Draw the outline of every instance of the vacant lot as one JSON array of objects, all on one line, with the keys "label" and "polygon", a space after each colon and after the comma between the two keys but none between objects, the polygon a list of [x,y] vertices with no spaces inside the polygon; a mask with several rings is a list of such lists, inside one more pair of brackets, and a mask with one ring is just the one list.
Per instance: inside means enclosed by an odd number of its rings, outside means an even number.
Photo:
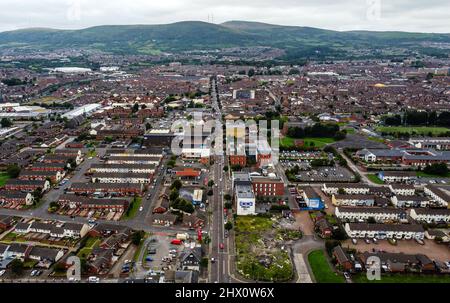
[{"label": "vacant lot", "polygon": [[326,258],[325,253],[321,250],[317,250],[312,252],[308,256],[308,261],[313,272],[315,279],[317,283],[344,283],[345,281],[344,277],[334,272]]},{"label": "vacant lot", "polygon": [[237,262],[237,268],[239,273],[246,278],[259,281],[271,281],[276,282],[289,281],[293,276],[293,266],[285,246],[285,239],[287,235],[278,227],[274,228],[276,220],[266,217],[248,216],[246,217],[238,217],[236,221],[236,240]]},{"label": "vacant lot", "polygon": [[402,126],[394,127],[381,126],[376,128],[376,131],[382,133],[392,134],[399,133],[406,133],[420,135],[428,135],[430,134],[435,135],[439,135],[444,134],[448,132],[450,132],[450,129],[443,127],[428,127],[424,126],[410,127],[400,127]]}]

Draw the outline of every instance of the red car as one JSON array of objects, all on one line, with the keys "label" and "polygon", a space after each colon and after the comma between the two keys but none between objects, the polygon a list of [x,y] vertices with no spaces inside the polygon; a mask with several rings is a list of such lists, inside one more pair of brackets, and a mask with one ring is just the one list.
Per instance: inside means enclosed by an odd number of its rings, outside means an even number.
[{"label": "red car", "polygon": [[219,248],[223,250],[224,249],[224,245],[225,244],[221,243],[219,244]]}]

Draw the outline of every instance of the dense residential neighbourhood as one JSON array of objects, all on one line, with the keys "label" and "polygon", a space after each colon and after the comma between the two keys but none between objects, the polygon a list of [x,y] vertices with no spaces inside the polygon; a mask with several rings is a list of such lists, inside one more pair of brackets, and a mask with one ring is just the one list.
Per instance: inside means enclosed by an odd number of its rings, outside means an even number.
[{"label": "dense residential neighbourhood", "polygon": [[[115,46],[105,35],[95,47],[87,47],[80,31],[53,32],[62,40],[51,47],[14,32],[0,36],[0,283],[114,283],[131,282],[160,283],[308,283],[437,282],[450,283],[450,36],[445,34],[419,39],[408,35],[394,43],[374,32],[380,52],[370,56],[376,46],[367,46],[370,33],[341,32],[342,45],[309,50],[301,48],[293,26],[291,36],[283,26],[269,35],[271,26],[248,22],[229,22],[218,26],[217,37],[228,34],[220,45],[201,32],[211,23],[192,22],[183,33],[205,38],[205,42],[180,44],[185,37],[171,40],[152,26],[139,28],[154,38],[149,44],[131,43],[138,33],[129,31],[129,48]],[[287,36],[266,46],[255,38],[275,39],[276,33]],[[79,272],[72,274],[74,256],[79,262]],[[376,282],[367,277],[376,269],[380,275]],[[239,31],[248,44],[233,40]],[[280,46],[290,39],[296,43]],[[36,38],[44,34],[36,28]],[[161,49],[150,49],[162,42]],[[353,38],[355,47],[347,46]]]}]

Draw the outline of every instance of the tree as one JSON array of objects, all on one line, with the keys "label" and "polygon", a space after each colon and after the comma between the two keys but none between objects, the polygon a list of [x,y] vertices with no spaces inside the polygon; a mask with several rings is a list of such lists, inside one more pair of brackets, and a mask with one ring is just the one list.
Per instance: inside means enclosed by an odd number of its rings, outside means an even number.
[{"label": "tree", "polygon": [[225,200],[230,201],[231,201],[232,198],[230,194],[225,194],[224,197]]},{"label": "tree", "polygon": [[208,196],[213,196],[213,194],[214,194],[212,189],[210,189],[207,193]]},{"label": "tree", "polygon": [[13,178],[17,178],[19,175],[21,170],[19,166],[15,164],[12,164],[8,166],[6,171],[9,177]]},{"label": "tree", "polygon": [[226,226],[224,226],[227,231],[229,231],[233,228],[233,224],[232,223],[228,221],[225,225]]},{"label": "tree", "polygon": [[138,231],[134,233],[133,232],[131,239],[133,244],[137,246],[140,244],[145,234],[143,231]]},{"label": "tree", "polygon": [[446,163],[434,163],[434,164],[426,166],[424,169],[424,171],[426,174],[442,176],[445,176],[449,174],[449,170]]},{"label": "tree", "polygon": [[147,131],[151,129],[152,129],[152,127],[150,123],[146,123],[146,125],[145,126]]},{"label": "tree", "polygon": [[14,259],[11,263],[10,266],[11,270],[16,276],[20,276],[23,273],[24,265],[22,261],[18,259]]},{"label": "tree", "polygon": [[170,194],[169,196],[169,200],[173,202],[174,201],[178,199],[179,197],[179,191],[175,189],[173,189]]},{"label": "tree", "polygon": [[208,258],[202,258],[201,262],[200,260],[200,266],[203,268],[207,268],[208,266],[208,262],[209,264]]},{"label": "tree", "polygon": [[248,73],[248,77],[253,77],[255,74],[255,70],[253,69],[249,69]]},{"label": "tree", "polygon": [[140,107],[139,106],[138,102],[137,104],[136,102],[133,106],[132,111],[134,113],[138,112]]},{"label": "tree", "polygon": [[224,205],[225,209],[231,209],[232,207],[232,203],[230,202],[226,202]]},{"label": "tree", "polygon": [[373,224],[377,223],[375,218],[373,217],[369,217],[367,221],[367,223],[372,224]]},{"label": "tree", "polygon": [[1,123],[1,127],[4,128],[10,127],[14,124],[7,118],[2,118],[1,122],[0,123]]},{"label": "tree", "polygon": [[214,186],[214,182],[215,181],[211,180],[208,182],[208,186],[210,187]]},{"label": "tree", "polygon": [[182,182],[179,180],[175,180],[172,184],[170,188],[170,189],[174,190],[172,189],[176,189],[178,191],[180,190],[182,186]]}]

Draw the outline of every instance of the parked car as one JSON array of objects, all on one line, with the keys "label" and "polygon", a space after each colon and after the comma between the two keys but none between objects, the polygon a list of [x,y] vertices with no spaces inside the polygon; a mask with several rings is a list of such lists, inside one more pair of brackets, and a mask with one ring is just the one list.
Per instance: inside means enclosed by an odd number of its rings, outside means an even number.
[{"label": "parked car", "polygon": [[88,282],[91,283],[98,283],[100,282],[100,278],[99,278],[95,276],[92,276],[88,278]]},{"label": "parked car", "polygon": [[221,244],[220,242],[219,247],[222,251],[224,248],[224,244],[222,243]]},{"label": "parked car", "polygon": [[351,280],[351,277],[349,273],[348,272],[344,272],[344,274],[343,274],[346,280]]},{"label": "parked car", "polygon": [[415,239],[415,240],[418,244],[423,245],[425,245],[425,242],[423,240],[416,238]]},{"label": "parked car", "polygon": [[6,272],[6,270],[0,270],[0,277],[3,276]]},{"label": "parked car", "polygon": [[366,244],[370,244],[371,243],[369,239],[366,238],[365,241]]},{"label": "parked car", "polygon": [[353,238],[352,240],[351,240],[354,245],[355,245],[359,242],[356,241],[358,240]]}]

